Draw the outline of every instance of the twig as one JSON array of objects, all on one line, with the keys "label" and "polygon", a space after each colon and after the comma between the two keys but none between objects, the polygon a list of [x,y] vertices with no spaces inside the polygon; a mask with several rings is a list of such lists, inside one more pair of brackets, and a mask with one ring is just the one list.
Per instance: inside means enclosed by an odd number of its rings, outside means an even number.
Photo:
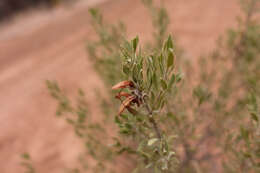
[{"label": "twig", "polygon": [[145,104],[145,108],[146,108],[148,112],[149,120],[153,126],[154,129],[158,138],[161,139],[161,134],[160,129],[159,129],[157,124],[155,120],[152,115],[153,115],[152,112],[147,103]]}]

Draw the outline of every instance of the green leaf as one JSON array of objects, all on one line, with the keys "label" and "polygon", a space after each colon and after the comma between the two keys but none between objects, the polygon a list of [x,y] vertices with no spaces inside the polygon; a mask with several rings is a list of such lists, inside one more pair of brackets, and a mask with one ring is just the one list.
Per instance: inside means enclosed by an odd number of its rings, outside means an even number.
[{"label": "green leaf", "polygon": [[259,121],[258,117],[255,113],[251,112],[250,114],[252,119],[257,122]]},{"label": "green leaf", "polygon": [[21,156],[22,158],[26,160],[30,160],[30,155],[27,153],[23,153]]},{"label": "green leaf", "polygon": [[95,17],[96,15],[97,17],[98,11],[98,10],[94,8],[90,8],[89,11],[90,14]]},{"label": "green leaf", "polygon": [[162,79],[161,80],[161,85],[164,90],[168,89],[167,88],[167,85],[165,81]]},{"label": "green leaf", "polygon": [[151,157],[148,153],[141,151],[139,151],[139,154],[146,159],[149,160],[150,156]]},{"label": "green leaf", "polygon": [[168,55],[167,68],[171,68],[169,67],[173,66],[174,62],[174,55],[172,50],[169,50]]},{"label": "green leaf", "polygon": [[173,156],[176,154],[174,151],[170,151],[167,157],[169,161],[171,159],[172,157]]},{"label": "green leaf", "polygon": [[148,147],[149,146],[150,146],[154,144],[154,143],[158,141],[158,138],[153,138],[151,139],[147,142]]},{"label": "green leaf", "polygon": [[249,131],[243,127],[241,127],[240,130],[241,135],[244,140],[248,141],[249,135]]},{"label": "green leaf", "polygon": [[153,163],[150,163],[144,167],[147,169],[153,166]]},{"label": "green leaf", "polygon": [[158,59],[159,59],[159,66],[161,74],[165,73],[164,72],[163,68],[164,69],[163,63],[164,65],[163,56],[161,53]]},{"label": "green leaf", "polygon": [[119,132],[119,133],[127,135],[130,134],[130,130],[126,128],[121,128]]},{"label": "green leaf", "polygon": [[125,123],[125,127],[130,130],[131,128],[132,130],[132,125],[129,123]]},{"label": "green leaf", "polygon": [[121,116],[119,116],[126,120],[128,120],[129,119],[127,114],[121,114]]},{"label": "green leaf", "polygon": [[176,80],[175,74],[172,74],[169,84],[169,87],[170,89],[175,81],[175,78]]},{"label": "green leaf", "polygon": [[170,34],[166,42],[164,47],[168,50],[171,49],[173,49],[173,43],[171,35]]},{"label": "green leaf", "polygon": [[115,120],[114,120],[117,125],[120,125],[122,123],[118,116],[115,116]]},{"label": "green leaf", "polygon": [[155,88],[157,89],[158,87],[157,78],[156,73],[153,73],[152,82],[153,83]]},{"label": "green leaf", "polygon": [[179,72],[176,76],[176,82],[179,83],[182,79],[182,74],[180,73]]},{"label": "green leaf", "polygon": [[66,120],[68,123],[73,125],[74,124],[75,124],[74,120],[69,118],[66,119]]},{"label": "green leaf", "polygon": [[137,35],[132,41],[132,45],[134,50],[135,53],[138,45],[139,39]]},{"label": "green leaf", "polygon": [[151,91],[151,98],[150,96],[151,100],[150,98],[151,102],[151,104],[152,106],[155,102],[155,95],[153,91]]},{"label": "green leaf", "polygon": [[122,147],[118,152],[117,150],[117,154],[121,154],[125,152],[129,153],[130,154],[136,153],[135,152],[135,151],[129,147]]},{"label": "green leaf", "polygon": [[162,109],[164,106],[166,101],[164,100],[162,100],[160,105],[160,109]]},{"label": "green leaf", "polygon": [[244,157],[249,158],[251,158],[252,157],[250,153],[246,152],[243,153]]},{"label": "green leaf", "polygon": [[129,75],[130,70],[129,69],[125,64],[123,67],[123,72],[127,75]]}]

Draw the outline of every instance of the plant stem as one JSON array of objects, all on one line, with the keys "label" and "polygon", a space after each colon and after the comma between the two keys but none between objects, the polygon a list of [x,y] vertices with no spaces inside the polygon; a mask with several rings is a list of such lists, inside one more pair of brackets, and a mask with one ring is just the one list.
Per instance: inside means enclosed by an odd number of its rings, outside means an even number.
[{"label": "plant stem", "polygon": [[155,131],[158,138],[161,139],[161,134],[160,129],[159,129],[157,124],[154,118],[153,119],[153,115],[152,112],[147,103],[145,105],[146,110],[147,108],[150,123],[153,125],[154,131]]}]

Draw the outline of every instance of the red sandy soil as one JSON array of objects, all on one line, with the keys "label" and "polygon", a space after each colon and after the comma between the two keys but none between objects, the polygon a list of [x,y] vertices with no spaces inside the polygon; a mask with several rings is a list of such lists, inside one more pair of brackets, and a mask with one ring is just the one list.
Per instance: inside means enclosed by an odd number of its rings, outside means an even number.
[{"label": "red sandy soil", "polygon": [[[23,172],[20,164],[20,154],[24,152],[30,153],[38,173],[49,173],[64,172],[64,169],[74,163],[80,151],[81,147],[70,126],[54,117],[56,104],[48,94],[45,84],[45,79],[58,80],[62,88],[70,95],[75,95],[79,87],[84,89],[90,105],[90,112],[97,115],[101,114],[95,94],[97,90],[102,92],[103,84],[87,56],[85,46],[85,42],[88,38],[92,38],[94,33],[90,25],[90,17],[87,9],[96,0],[90,0],[85,3],[80,3],[70,7],[60,7],[52,11],[36,10],[20,15],[8,23],[0,24],[0,173],[12,173]],[[219,0],[215,1],[203,0],[164,0],[165,4],[170,12],[171,22],[170,30],[177,38],[179,44],[185,48],[187,58],[194,59],[202,53],[208,53],[214,46],[215,40],[228,28],[235,25],[235,17],[240,12],[236,0]],[[151,23],[147,23],[149,16],[146,9],[141,5],[140,0],[111,0],[98,5],[108,21],[115,22],[120,19],[127,24],[129,36],[139,35],[141,39],[150,39],[152,28]]]}]

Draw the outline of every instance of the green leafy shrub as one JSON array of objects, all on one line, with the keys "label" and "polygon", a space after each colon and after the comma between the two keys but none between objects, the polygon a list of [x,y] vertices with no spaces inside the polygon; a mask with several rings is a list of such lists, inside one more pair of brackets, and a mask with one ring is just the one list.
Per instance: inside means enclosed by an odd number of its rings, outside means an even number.
[{"label": "green leafy shrub", "polygon": [[[113,153],[113,148],[106,144],[111,143],[111,140],[113,137],[109,130],[103,125],[106,123],[110,123],[100,116],[98,121],[93,118],[95,117],[91,117],[88,111],[88,106],[85,97],[85,93],[80,89],[79,89],[77,98],[74,102],[66,96],[64,92],[59,88],[58,84],[54,81],[47,81],[47,85],[51,95],[57,100],[58,104],[56,115],[62,118],[68,122],[72,126],[74,130],[76,135],[81,139],[83,145],[83,149],[82,154],[78,157],[80,166],[76,168],[71,168],[71,172],[77,172],[90,170],[93,172],[102,172],[107,171],[114,172],[113,168],[108,168],[105,162],[114,162],[113,158],[116,153]],[[94,165],[89,164],[89,162],[92,162],[95,161]]]},{"label": "green leafy shrub", "polygon": [[[199,63],[194,65],[186,64],[182,61],[186,77],[177,93],[177,96],[173,97],[171,103],[168,107],[174,116],[174,124],[169,123],[167,126],[172,127],[178,137],[175,144],[176,148],[181,148],[180,157],[180,167],[178,172],[211,172],[218,167],[219,172],[259,172],[259,157],[258,152],[259,146],[259,112],[257,111],[259,94],[259,75],[260,69],[259,62],[259,52],[260,48],[259,39],[260,34],[259,23],[255,19],[257,4],[260,1],[254,0],[244,1],[245,16],[239,19],[239,27],[228,32],[227,36],[220,40],[217,48],[208,56],[199,59]],[[253,110],[254,114],[249,112]],[[218,166],[213,167],[214,164]]]},{"label": "green leafy shrub", "polygon": [[[126,38],[126,29],[123,23],[113,25],[105,23],[101,13],[95,9],[90,9],[93,25],[98,37],[97,41],[88,41],[87,48],[97,70],[107,85],[109,101],[101,100],[105,116],[96,122],[88,112],[88,107],[84,98],[84,93],[80,89],[78,98],[75,102],[71,101],[55,82],[48,81],[47,85],[51,94],[58,102],[57,115],[62,117],[74,127],[75,132],[82,140],[85,149],[79,160],[81,167],[71,170],[77,172],[90,170],[94,172],[115,172],[119,170],[113,168],[110,164],[130,162],[134,173],[156,172],[176,172],[180,173],[207,172],[259,172],[260,168],[260,131],[259,127],[260,77],[260,44],[259,40],[260,36],[259,24],[254,16],[257,11],[259,0],[243,0],[242,5],[245,16],[239,19],[239,27],[229,31],[225,37],[219,40],[218,45],[212,53],[199,59],[197,63],[191,64],[183,58],[177,45],[173,43],[171,35],[167,38],[167,28],[169,21],[167,12],[163,7],[154,5],[152,0],[142,0],[150,13],[154,28],[153,41],[140,47],[138,36],[129,42]],[[96,160],[92,166],[88,164],[88,160]]]},{"label": "green leafy shrub", "polygon": [[[128,142],[130,143],[134,140],[135,147],[127,146],[127,151],[133,154],[135,154],[138,160],[135,172],[172,172],[176,166],[177,161],[172,143],[173,137],[172,139],[173,133],[166,133],[161,126],[164,126],[158,120],[163,114],[167,114],[164,109],[164,106],[168,103],[167,95],[171,90],[172,86],[176,84],[175,78],[176,74],[174,71],[174,58],[173,43],[171,37],[168,38],[160,52],[157,52],[153,54],[144,54],[138,50],[138,37],[127,43],[126,41],[121,51],[123,60],[123,67],[126,80],[115,85],[113,89],[120,89],[117,98],[122,101],[120,108],[119,109],[119,116],[116,116],[116,122],[119,128],[119,133],[128,138],[133,140]],[[123,102],[121,98],[126,97]],[[124,88],[127,92],[122,91]],[[124,109],[128,110],[128,114]]]}]

